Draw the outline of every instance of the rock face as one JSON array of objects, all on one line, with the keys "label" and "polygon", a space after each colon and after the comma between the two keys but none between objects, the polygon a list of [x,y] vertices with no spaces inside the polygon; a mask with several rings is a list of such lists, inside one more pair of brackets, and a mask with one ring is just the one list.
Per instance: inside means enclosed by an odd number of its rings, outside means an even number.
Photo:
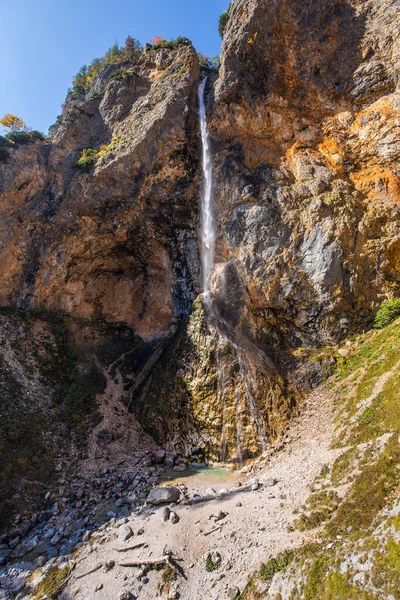
[{"label": "rock face", "polygon": [[217,167],[219,240],[215,290],[227,288],[223,308],[234,313],[237,322],[245,323],[262,343],[274,346],[284,337],[294,345],[306,345],[310,340],[326,343],[367,323],[382,296],[397,288],[400,276],[398,260],[399,217],[399,96],[397,90],[399,69],[398,4],[389,0],[384,2],[280,0],[274,2],[234,1],[223,45],[221,73],[216,85],[216,100],[211,121]]},{"label": "rock face", "polygon": [[[320,381],[330,363],[312,358],[315,347],[331,344],[369,325],[382,299],[398,294],[400,281],[399,162],[400,149],[398,76],[399,72],[398,3],[390,0],[234,0],[223,43],[221,72],[210,76],[206,92],[214,161],[214,198],[218,233],[210,303],[200,297],[199,201],[201,190],[200,145],[196,96],[200,75],[197,55],[192,45],[147,52],[120,78],[110,78],[113,68],[103,71],[86,96],[67,103],[63,118],[52,139],[11,150],[11,161],[0,165],[0,303],[48,331],[33,340],[28,353],[36,360],[21,365],[29,393],[29,370],[49,365],[54,387],[42,388],[47,373],[39,373],[32,391],[43,415],[52,402],[62,408],[78,373],[80,380],[90,371],[97,383],[88,391],[78,392],[82,440],[89,439],[88,459],[116,456],[123,449],[135,450],[121,431],[134,427],[135,419],[169,452],[238,461],[258,453],[281,434],[303,394]],[[57,393],[59,338],[65,339],[63,362],[73,364],[62,392]],[[94,167],[85,173],[75,166],[82,150],[90,147],[100,151]],[[68,431],[77,432],[73,402],[64,415]],[[88,435],[88,416],[98,408],[101,422]],[[6,410],[15,421],[19,404],[6,401]],[[12,328],[11,315],[3,314],[3,333]],[[31,328],[21,329],[21,339],[30,341]],[[0,370],[4,386],[8,383],[8,367]],[[13,436],[7,434],[7,450],[12,453]],[[85,397],[90,407],[81,420]],[[74,347],[73,359],[65,349]],[[4,357],[9,361],[16,347]]]}]

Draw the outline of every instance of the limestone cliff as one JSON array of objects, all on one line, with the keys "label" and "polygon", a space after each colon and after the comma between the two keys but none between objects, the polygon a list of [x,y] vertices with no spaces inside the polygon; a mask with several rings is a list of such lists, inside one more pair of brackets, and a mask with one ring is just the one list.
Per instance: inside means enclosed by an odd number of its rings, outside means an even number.
[{"label": "limestone cliff", "polygon": [[[213,304],[211,318],[198,296],[200,289],[199,201],[201,190],[200,148],[196,96],[200,75],[197,54],[191,45],[143,53],[137,65],[126,65],[122,77],[112,77],[113,69],[104,70],[87,95],[70,102],[52,139],[11,150],[11,161],[0,165],[0,302],[46,324],[56,315],[67,326],[69,343],[83,352],[86,362],[121,378],[121,400],[158,442],[177,452],[237,460],[263,451],[262,436],[267,442],[280,436],[303,393],[321,381],[333,359],[314,350],[368,327],[381,300],[398,294],[400,281],[399,160],[400,149],[398,75],[399,71],[398,3],[390,0],[233,0],[223,43],[221,73],[211,75],[207,89],[208,115],[214,154],[216,220],[218,224],[217,257],[212,280]],[[75,166],[83,149],[100,150],[92,170],[82,171]]]}]

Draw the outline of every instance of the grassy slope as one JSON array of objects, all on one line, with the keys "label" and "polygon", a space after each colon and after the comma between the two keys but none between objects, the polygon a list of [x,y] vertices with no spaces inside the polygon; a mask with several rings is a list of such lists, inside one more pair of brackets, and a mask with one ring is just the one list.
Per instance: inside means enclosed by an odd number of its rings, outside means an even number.
[{"label": "grassy slope", "polygon": [[[393,598],[400,599],[400,507],[400,476],[400,319],[380,331],[372,331],[351,341],[345,357],[338,356],[336,372],[326,383],[335,392],[337,433],[332,445],[343,450],[330,471],[328,467],[323,470],[307,503],[295,524],[298,529],[310,530],[321,525],[319,542],[271,560],[252,576],[241,598],[269,598],[273,600],[345,600],[356,599],[373,600]],[[274,585],[270,585],[276,573]]]}]

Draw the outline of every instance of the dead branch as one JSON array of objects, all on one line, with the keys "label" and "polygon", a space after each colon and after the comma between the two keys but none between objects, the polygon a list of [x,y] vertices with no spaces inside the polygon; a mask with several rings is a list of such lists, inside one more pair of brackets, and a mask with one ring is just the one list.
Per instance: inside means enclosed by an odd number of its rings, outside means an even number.
[{"label": "dead branch", "polygon": [[143,547],[148,547],[148,544],[146,543],[140,543],[133,546],[128,547],[120,549],[116,548],[112,549],[115,550],[117,552],[121,552],[119,553],[125,552]]},{"label": "dead branch", "polygon": [[203,534],[205,536],[207,536],[213,533],[222,529],[222,525],[219,526],[211,530],[210,531]]},{"label": "dead branch", "polygon": [[76,576],[76,579],[80,579],[90,574],[95,572],[101,568],[102,566],[102,564],[100,564],[95,567],[87,572],[84,573],[80,575]]}]

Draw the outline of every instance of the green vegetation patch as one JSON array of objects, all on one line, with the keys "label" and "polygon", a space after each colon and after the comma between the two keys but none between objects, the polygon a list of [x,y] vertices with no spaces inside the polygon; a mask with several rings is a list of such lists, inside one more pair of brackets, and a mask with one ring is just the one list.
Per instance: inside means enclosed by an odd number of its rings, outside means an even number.
[{"label": "green vegetation patch", "polygon": [[206,560],[205,567],[207,572],[212,572],[218,570],[218,569],[220,566],[220,562],[214,562],[210,556],[208,556]]},{"label": "green vegetation patch", "polygon": [[81,155],[77,162],[76,162],[75,166],[83,171],[89,171],[94,165],[96,161],[98,153],[98,150],[91,148],[86,148],[81,151]]},{"label": "green vegetation patch", "polygon": [[383,452],[374,463],[365,465],[362,471],[356,478],[347,496],[342,502],[327,529],[333,534],[344,533],[351,525],[353,534],[358,536],[370,531],[376,524],[376,519],[380,512],[393,500],[392,495],[398,488],[399,484],[400,449],[398,432],[392,436]]},{"label": "green vegetation patch", "polygon": [[222,13],[219,19],[218,28],[219,33],[222,39],[224,36],[225,30],[230,18],[230,14],[231,8],[232,3],[230,3],[227,9],[224,13]]},{"label": "green vegetation patch", "polygon": [[146,51],[156,51],[162,49],[167,49],[172,50],[176,49],[181,46],[189,46],[193,44],[190,39],[186,37],[179,36],[174,40],[161,40],[157,43],[153,44],[146,44]]},{"label": "green vegetation patch", "polygon": [[307,600],[375,600],[376,596],[360,589],[356,586],[352,585],[347,576],[337,571],[332,572],[329,568],[327,559],[318,557],[311,564],[308,569],[305,586],[301,595],[294,594],[293,600],[300,598]]},{"label": "green vegetation patch", "polygon": [[71,571],[68,566],[61,569],[56,567],[51,568],[46,574],[34,591],[35,595],[33,600],[41,600],[44,596],[50,600],[55,600],[65,586]]},{"label": "green vegetation patch", "polygon": [[375,318],[374,322],[374,326],[377,330],[387,326],[400,316],[400,299],[394,299],[383,302],[378,311]]},{"label": "green vegetation patch", "polygon": [[292,561],[293,559],[293,552],[284,552],[279,554],[275,557],[271,557],[266,563],[262,563],[259,570],[258,575],[259,578],[262,582],[271,583],[273,578],[275,574],[280,572],[284,572]]},{"label": "green vegetation patch", "polygon": [[131,75],[138,76],[138,74],[132,69],[125,69],[121,68],[123,69],[118,69],[114,71],[109,75],[108,80],[109,81],[122,81]]}]

